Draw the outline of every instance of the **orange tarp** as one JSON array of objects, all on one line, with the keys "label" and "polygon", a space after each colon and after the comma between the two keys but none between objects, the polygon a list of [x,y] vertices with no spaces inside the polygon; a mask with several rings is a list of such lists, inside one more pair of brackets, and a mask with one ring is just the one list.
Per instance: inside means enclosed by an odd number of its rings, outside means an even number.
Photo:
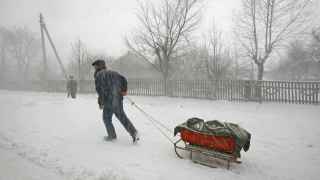
[{"label": "orange tarp", "polygon": [[185,129],[181,129],[183,130],[180,132],[182,140],[191,144],[201,146],[210,149],[231,154],[235,152],[236,144],[234,138],[226,136],[218,136],[203,134]]}]

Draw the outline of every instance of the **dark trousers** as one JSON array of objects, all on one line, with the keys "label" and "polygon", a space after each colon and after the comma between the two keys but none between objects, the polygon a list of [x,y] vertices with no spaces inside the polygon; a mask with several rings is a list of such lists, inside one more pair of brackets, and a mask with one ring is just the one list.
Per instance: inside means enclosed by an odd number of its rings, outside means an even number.
[{"label": "dark trousers", "polygon": [[111,99],[104,102],[103,115],[103,120],[109,137],[116,138],[116,134],[115,129],[112,122],[112,118],[113,114],[114,114],[124,127],[131,136],[133,136],[135,135],[137,131],[136,129],[125,113],[123,107],[123,101],[122,97],[117,98],[113,97],[116,99]]},{"label": "dark trousers", "polygon": [[76,98],[76,94],[77,93],[73,92],[72,91],[71,96],[74,100]]},{"label": "dark trousers", "polygon": [[74,99],[76,98],[76,92],[72,92],[68,91],[67,97],[68,97],[72,96],[70,97]]}]

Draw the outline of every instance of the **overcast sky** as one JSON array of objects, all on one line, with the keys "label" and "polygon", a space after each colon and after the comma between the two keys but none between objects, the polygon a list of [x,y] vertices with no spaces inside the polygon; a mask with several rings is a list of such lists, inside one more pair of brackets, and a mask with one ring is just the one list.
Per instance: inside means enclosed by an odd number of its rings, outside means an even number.
[{"label": "overcast sky", "polygon": [[[39,27],[38,18],[40,11],[44,15],[47,26],[55,42],[62,57],[66,58],[70,48],[70,44],[79,38],[86,43],[88,47],[94,50],[107,53],[112,56],[118,56],[127,51],[123,38],[126,35],[130,35],[130,31],[136,26],[137,22],[135,15],[137,8],[136,0],[0,0],[0,25],[5,26],[27,26],[39,35]],[[220,28],[226,32],[231,31],[232,23],[232,19],[234,16],[234,12],[238,10],[240,4],[240,0],[205,0],[206,5],[203,13],[203,23],[200,30],[205,31],[212,25],[213,19]]]},{"label": "overcast sky", "polygon": [[[0,25],[5,26],[27,26],[35,32],[39,34],[38,16],[41,11],[44,15],[47,26],[63,57],[70,48],[70,44],[74,41],[79,38],[87,44],[87,46],[98,51],[102,51],[114,56],[118,56],[127,51],[123,38],[126,35],[130,35],[130,31],[136,26],[137,22],[135,15],[137,8],[136,0],[0,0]],[[215,21],[222,29],[226,30],[230,29],[233,13],[239,5],[239,0],[205,0],[206,5],[204,11],[204,17],[201,29],[206,29],[211,26],[214,17]]]}]

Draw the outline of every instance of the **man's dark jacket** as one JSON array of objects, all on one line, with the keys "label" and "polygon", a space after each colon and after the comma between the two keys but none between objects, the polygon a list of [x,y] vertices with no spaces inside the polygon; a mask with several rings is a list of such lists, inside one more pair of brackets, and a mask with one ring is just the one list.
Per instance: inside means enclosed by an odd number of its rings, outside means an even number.
[{"label": "man's dark jacket", "polygon": [[123,98],[123,97],[120,92],[124,92],[127,91],[127,80],[122,75],[117,72],[103,69],[103,70],[98,71],[95,75],[95,82],[96,90],[99,96],[104,103],[108,102],[113,104],[111,105],[117,105],[112,101],[118,100]]}]

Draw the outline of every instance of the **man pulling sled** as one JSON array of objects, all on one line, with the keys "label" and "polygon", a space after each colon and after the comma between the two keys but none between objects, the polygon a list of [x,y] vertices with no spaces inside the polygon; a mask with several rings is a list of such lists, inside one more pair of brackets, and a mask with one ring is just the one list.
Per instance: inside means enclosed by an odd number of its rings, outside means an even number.
[{"label": "man pulling sled", "polygon": [[103,138],[107,141],[111,141],[116,140],[117,136],[116,135],[115,129],[112,122],[112,117],[114,113],[116,116],[127,131],[131,136],[134,143],[139,140],[138,132],[132,123],[129,119],[124,111],[123,106],[123,98],[127,93],[127,81],[125,77],[121,75],[117,72],[109,70],[107,68],[104,60],[97,60],[91,64],[94,66],[95,70],[94,76],[95,80],[96,91],[98,95],[98,102],[100,109],[103,109],[103,121],[108,135]]}]

